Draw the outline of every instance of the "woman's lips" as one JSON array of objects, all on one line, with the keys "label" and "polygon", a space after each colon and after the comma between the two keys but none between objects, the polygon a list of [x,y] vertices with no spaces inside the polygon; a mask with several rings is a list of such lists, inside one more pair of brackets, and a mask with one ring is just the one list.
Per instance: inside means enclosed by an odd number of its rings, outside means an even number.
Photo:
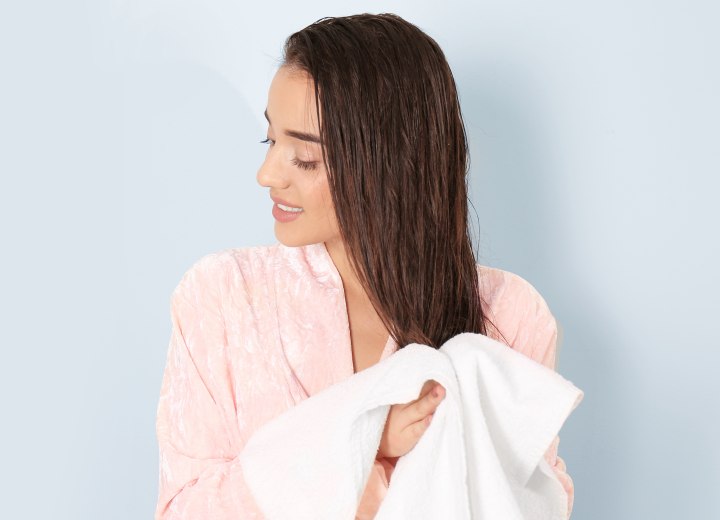
[{"label": "woman's lips", "polygon": [[[305,211],[295,212],[291,212],[285,211],[278,207],[277,201],[273,206],[272,210],[272,214],[275,219],[283,223],[292,221],[298,218]],[[281,204],[286,205],[282,201]]]},{"label": "woman's lips", "polygon": [[295,205],[285,200],[278,198],[274,196],[271,196],[271,199],[276,203],[281,204],[285,206],[296,208],[299,208],[299,206],[295,206]]}]

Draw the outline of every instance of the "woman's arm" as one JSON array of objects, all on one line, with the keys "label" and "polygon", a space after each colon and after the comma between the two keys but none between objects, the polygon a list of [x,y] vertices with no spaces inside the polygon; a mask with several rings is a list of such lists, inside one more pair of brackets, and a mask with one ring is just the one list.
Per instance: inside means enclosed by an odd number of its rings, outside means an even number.
[{"label": "woman's arm", "polygon": [[[544,299],[532,285],[520,276],[510,272],[503,271],[505,278],[504,288],[495,307],[494,316],[498,327],[514,349],[549,368],[556,371],[557,364],[558,332],[557,322]],[[572,511],[574,498],[574,485],[562,458],[558,456],[559,436],[556,436],[544,455],[545,459],[553,469],[567,495],[568,511],[568,519]]]},{"label": "woman's arm", "polygon": [[[486,275],[495,277],[488,280],[492,295],[491,308],[491,318],[504,337],[500,337],[491,331],[488,335],[499,340],[547,367],[556,370],[557,358],[558,330],[557,323],[544,299],[532,285],[521,277],[511,272],[493,269]],[[377,459],[372,470],[355,520],[364,520],[373,518],[387,492],[392,473],[398,458],[393,460]],[[568,519],[572,511],[574,498],[574,484],[567,470],[564,460],[557,455],[560,436],[556,436],[543,457],[553,469],[567,495]]]},{"label": "woman's arm", "polygon": [[[567,470],[564,460],[558,456],[559,434],[554,439],[544,456],[546,460],[553,469],[560,482],[567,493],[568,513],[568,519],[572,512],[574,498],[574,484]],[[549,368],[556,370],[557,360],[557,323],[554,317],[550,316],[543,317],[551,324],[544,328],[547,341],[545,342],[540,341],[537,348],[534,351],[537,360]]]},{"label": "woman's arm", "polygon": [[162,383],[156,423],[159,452],[159,492],[154,519],[159,520],[194,520],[203,519],[226,520],[263,519],[245,483],[237,457],[242,449],[232,390],[224,360],[224,322],[220,313],[218,292],[211,287],[210,270],[201,263],[193,267],[179,284],[172,297],[172,331]]},{"label": "woman's arm", "polygon": [[375,516],[389,488],[389,478],[392,468],[385,458],[379,457],[373,463],[367,483],[356,512],[355,520],[372,520]]}]

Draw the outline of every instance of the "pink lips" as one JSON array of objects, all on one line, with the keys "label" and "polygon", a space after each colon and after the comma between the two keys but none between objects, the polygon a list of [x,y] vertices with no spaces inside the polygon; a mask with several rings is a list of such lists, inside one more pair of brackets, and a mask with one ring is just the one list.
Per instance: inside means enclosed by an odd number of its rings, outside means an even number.
[{"label": "pink lips", "polygon": [[278,207],[278,203],[286,206],[293,207],[298,207],[282,199],[271,196],[271,198],[275,203],[272,209],[272,214],[274,218],[280,222],[290,222],[298,218],[303,212],[291,212],[285,211]]},{"label": "pink lips", "polygon": [[271,199],[276,203],[282,204],[286,206],[293,207],[300,207],[295,205],[294,204],[282,199],[275,197],[271,195]]},{"label": "pink lips", "polygon": [[298,218],[303,212],[289,212],[285,211],[278,207],[277,203],[274,203],[272,210],[272,214],[275,219],[281,222],[289,222],[294,220]]}]

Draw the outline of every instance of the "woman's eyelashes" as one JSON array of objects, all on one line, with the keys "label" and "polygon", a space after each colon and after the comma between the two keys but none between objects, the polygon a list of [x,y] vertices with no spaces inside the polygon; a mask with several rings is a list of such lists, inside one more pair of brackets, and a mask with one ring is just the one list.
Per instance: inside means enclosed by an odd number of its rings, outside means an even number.
[{"label": "woman's eyelashes", "polygon": [[[318,167],[315,162],[308,162],[299,160],[297,157],[291,160],[292,164],[302,169],[307,170],[314,170]],[[265,139],[259,143],[274,145],[274,141],[270,138]]]},{"label": "woman's eyelashes", "polygon": [[305,170],[312,170],[316,169],[316,163],[314,162],[308,162],[302,161],[296,158],[295,157],[292,161],[293,164],[298,167]]}]

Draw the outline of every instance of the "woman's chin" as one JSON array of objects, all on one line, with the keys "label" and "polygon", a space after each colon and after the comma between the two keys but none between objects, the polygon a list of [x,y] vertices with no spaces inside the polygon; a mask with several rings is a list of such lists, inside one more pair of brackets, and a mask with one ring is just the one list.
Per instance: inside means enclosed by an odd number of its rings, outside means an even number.
[{"label": "woman's chin", "polygon": [[307,235],[296,230],[287,229],[289,223],[275,222],[275,235],[277,240],[282,244],[288,247],[297,247],[314,243],[312,240],[308,240]]},{"label": "woman's chin", "polygon": [[337,240],[339,240],[339,234],[330,232],[326,233],[319,232],[311,233],[304,232],[300,225],[295,229],[291,229],[290,223],[286,223],[276,222],[274,230],[276,239],[282,244],[288,247],[297,247]]}]

